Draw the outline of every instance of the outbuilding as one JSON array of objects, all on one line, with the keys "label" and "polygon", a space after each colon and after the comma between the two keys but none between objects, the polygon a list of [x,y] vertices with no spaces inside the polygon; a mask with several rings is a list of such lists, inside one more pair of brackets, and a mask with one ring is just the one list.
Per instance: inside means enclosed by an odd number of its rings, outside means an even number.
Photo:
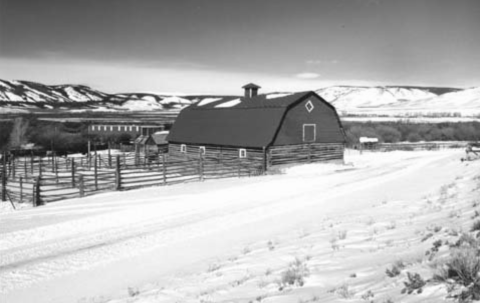
[{"label": "outbuilding", "polygon": [[243,87],[245,91],[244,97],[231,97],[205,98],[183,109],[173,125],[167,138],[169,145],[169,154],[173,156],[188,157],[225,158],[229,159],[238,158],[244,161],[261,161],[266,166],[291,163],[299,163],[334,160],[343,161],[345,138],[344,132],[338,115],[334,107],[314,92],[310,91],[295,93],[276,93],[261,95],[257,94],[259,86],[254,84],[248,84]]}]

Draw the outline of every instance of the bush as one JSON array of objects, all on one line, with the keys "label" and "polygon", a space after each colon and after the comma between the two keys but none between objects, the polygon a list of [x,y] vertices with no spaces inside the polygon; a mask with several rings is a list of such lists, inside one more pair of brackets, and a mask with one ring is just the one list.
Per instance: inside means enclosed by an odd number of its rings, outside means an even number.
[{"label": "bush", "polygon": [[411,294],[415,292],[418,294],[422,293],[423,289],[423,288],[426,284],[425,280],[417,273],[411,274],[413,273],[407,272],[407,276],[408,280],[404,282],[405,287],[406,288],[402,289],[402,294],[406,293]]},{"label": "bush", "polygon": [[462,247],[454,250],[449,260],[446,264],[449,270],[450,278],[454,279],[465,287],[473,283],[480,283],[478,275],[480,272],[480,257],[479,259],[477,248],[471,247]]},{"label": "bush", "polygon": [[464,247],[454,249],[449,258],[442,269],[434,275],[433,279],[436,281],[443,282],[448,284],[448,288],[449,297],[457,299],[460,302],[470,302],[473,300],[480,300],[480,279],[479,275],[480,271],[480,259],[478,255],[478,250],[476,247],[468,246],[462,246]]},{"label": "bush", "polygon": [[471,231],[475,231],[480,230],[480,220],[478,220],[474,222],[472,226]]},{"label": "bush", "polygon": [[280,286],[280,290],[287,286],[292,286],[296,285],[299,286],[304,286],[304,278],[309,275],[309,270],[306,264],[300,259],[296,258],[295,261],[290,264],[288,269],[282,273],[281,277]]}]

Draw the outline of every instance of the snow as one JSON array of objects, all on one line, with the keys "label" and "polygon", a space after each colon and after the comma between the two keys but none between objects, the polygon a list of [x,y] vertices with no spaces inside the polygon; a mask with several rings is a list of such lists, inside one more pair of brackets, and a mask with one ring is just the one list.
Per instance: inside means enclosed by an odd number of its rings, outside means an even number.
[{"label": "snow", "polygon": [[23,98],[22,97],[8,91],[6,91],[5,94],[9,99],[11,101],[23,101]]},{"label": "snow", "polygon": [[221,98],[206,98],[202,99],[199,103],[196,104],[199,106],[203,106],[213,102],[215,102],[223,99]]},{"label": "snow", "polygon": [[434,114],[440,114],[457,113],[463,116],[470,117],[475,116],[480,114],[480,88],[474,88],[448,93],[441,95],[437,95],[428,91],[415,88],[411,88],[359,87],[327,87],[317,91],[317,93],[336,107],[336,109],[345,113],[369,115],[426,116]]},{"label": "snow", "polygon": [[143,100],[151,102],[156,102],[156,101],[155,97],[151,96],[143,96],[142,99]]},{"label": "snow", "polygon": [[0,81],[0,85],[7,88],[10,88],[10,84],[9,86],[8,82],[1,80]]},{"label": "snow", "polygon": [[160,102],[162,104],[167,104],[176,103],[180,105],[187,105],[191,103],[190,100],[176,96],[170,96],[172,97],[167,97],[163,98]]},{"label": "snow", "polygon": [[73,87],[69,86],[64,89],[68,96],[69,100],[78,101],[86,101],[86,100],[85,96],[74,89]]},{"label": "snow", "polygon": [[284,97],[291,95],[291,93],[280,93],[276,94],[270,94],[266,96],[266,99],[274,99]]},{"label": "snow", "polygon": [[163,109],[163,106],[155,100],[130,100],[123,103],[120,108],[125,109],[132,111],[144,111],[155,110],[159,110]]},{"label": "snow", "polygon": [[[446,228],[455,227],[468,229],[472,212],[471,202],[479,192],[472,192],[470,185],[480,168],[480,161],[465,163],[458,161],[464,154],[462,150],[374,153],[347,150],[345,164],[311,164],[283,167],[284,174],[250,178],[218,180],[103,194],[53,203],[42,207],[14,212],[6,208],[0,215],[0,295],[7,302],[126,302],[248,302],[265,295],[264,302],[297,302],[317,296],[319,302],[345,302],[330,290],[346,282],[355,291],[354,300],[361,301],[360,296],[369,289],[375,292],[375,301],[382,302],[387,293],[396,302],[414,302],[400,294],[404,272],[398,279],[386,278],[384,269],[397,259],[414,262],[407,270],[416,272],[430,270],[414,260],[423,258],[431,243],[419,241],[434,223]],[[308,266],[310,272],[303,287],[292,287],[280,292],[276,282],[295,257]],[[449,191],[455,198],[443,204],[434,204],[441,185],[454,184]],[[443,301],[443,293],[426,288],[424,294],[432,302]],[[453,207],[464,214],[458,218],[449,218]],[[336,238],[343,230],[346,235],[345,239]],[[128,294],[128,288],[139,293],[134,296]],[[338,250],[331,249],[334,242]]]},{"label": "snow", "polygon": [[239,99],[235,99],[230,101],[229,101],[216,105],[215,108],[228,108],[233,107],[241,103],[241,100]]}]

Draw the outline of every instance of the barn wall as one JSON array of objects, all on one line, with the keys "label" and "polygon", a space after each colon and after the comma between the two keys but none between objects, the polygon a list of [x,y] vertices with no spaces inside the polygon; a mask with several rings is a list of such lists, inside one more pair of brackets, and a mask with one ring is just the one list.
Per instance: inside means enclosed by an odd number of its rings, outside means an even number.
[{"label": "barn wall", "polygon": [[[246,148],[247,158],[239,158],[239,148],[224,147],[220,146],[205,145],[205,153],[203,156],[204,158],[227,159],[238,159],[242,162],[254,162],[263,163],[263,149],[258,149]],[[186,154],[181,152],[181,144],[175,143],[169,143],[168,150],[169,156],[183,158],[187,157],[194,158],[198,158],[200,154],[200,145],[186,144],[187,150]]]},{"label": "barn wall", "polygon": [[[344,137],[339,120],[334,109],[333,109],[315,96],[311,96],[311,97],[299,103],[288,111],[276,137],[273,144],[275,146],[300,144],[304,144],[303,137],[303,124],[316,124],[316,134],[315,143],[344,143]],[[309,100],[311,100],[314,107],[310,113],[306,108],[306,105]]]},{"label": "barn wall", "polygon": [[344,144],[340,143],[313,143],[311,144],[285,145],[286,146],[274,146],[270,147],[268,155],[269,160],[268,161],[270,166],[285,164],[300,163],[308,163],[330,161],[343,161],[344,157]]}]

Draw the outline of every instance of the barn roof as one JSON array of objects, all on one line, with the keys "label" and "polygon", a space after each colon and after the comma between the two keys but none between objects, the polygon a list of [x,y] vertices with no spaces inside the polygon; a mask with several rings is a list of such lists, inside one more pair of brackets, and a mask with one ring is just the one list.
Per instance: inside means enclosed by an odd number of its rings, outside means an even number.
[{"label": "barn roof", "polygon": [[[250,98],[241,97],[211,98],[204,99],[187,107],[181,111],[167,137],[167,141],[179,143],[209,145],[216,145],[259,148],[269,146],[273,141],[287,110],[296,103],[300,102],[313,95],[322,100],[314,91],[308,91],[291,94],[280,93],[261,95]],[[333,107],[325,101],[328,106]]]}]

